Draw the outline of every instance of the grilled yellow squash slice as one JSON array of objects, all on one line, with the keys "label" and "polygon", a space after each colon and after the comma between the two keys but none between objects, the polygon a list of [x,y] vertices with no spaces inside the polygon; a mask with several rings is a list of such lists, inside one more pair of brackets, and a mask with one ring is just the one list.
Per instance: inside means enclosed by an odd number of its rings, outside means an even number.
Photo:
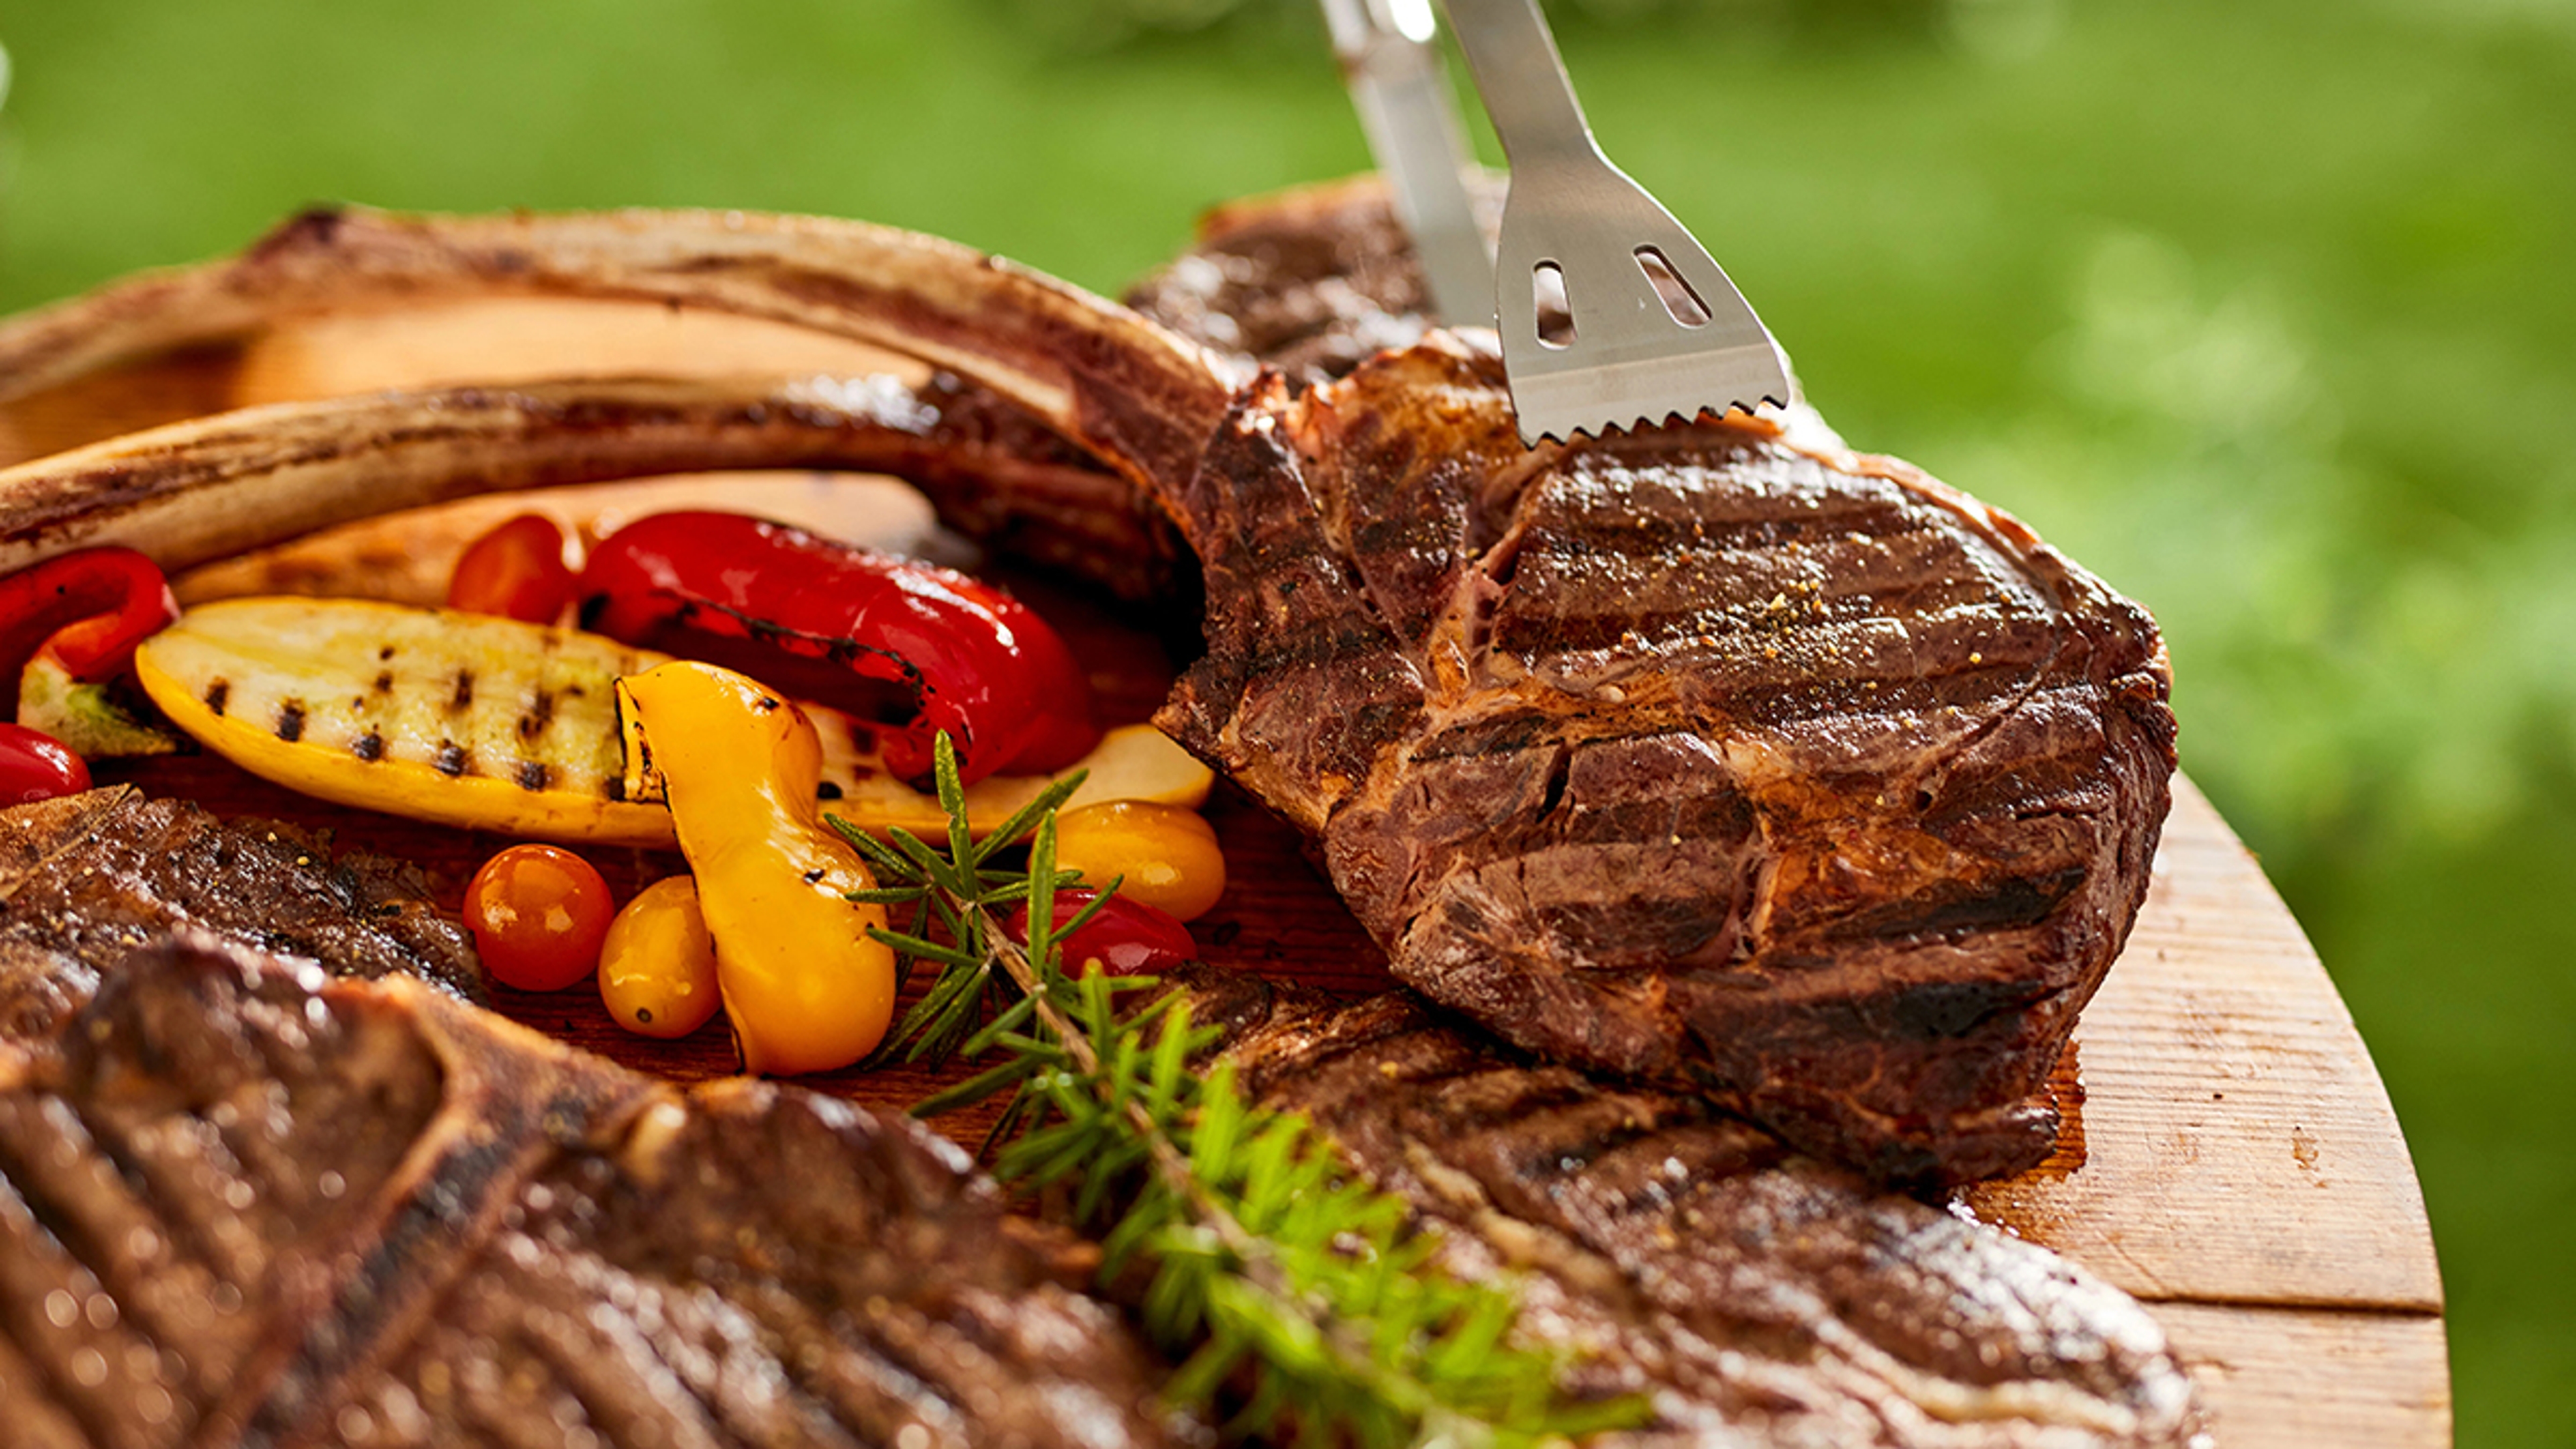
[{"label": "grilled yellow squash slice", "polygon": [[[590,634],[486,616],[371,601],[280,597],[232,599],[195,607],[137,651],[135,670],[146,692],[169,719],[207,748],[257,775],[325,801],[442,824],[553,840],[669,847],[676,843],[655,775],[616,713],[614,681],[667,661],[667,656]],[[806,705],[824,742],[823,809],[868,829],[945,830],[937,800],[888,776],[873,754],[865,725],[830,709]],[[1211,772],[1147,725],[1114,729],[1078,768],[1091,772],[1072,804],[1131,798],[1194,806],[1206,799]],[[993,776],[967,791],[970,827],[998,826],[1052,777]]]},{"label": "grilled yellow squash slice", "polygon": [[139,648],[137,678],[162,712],[200,743],[256,775],[327,801],[445,824],[553,839],[662,844],[672,840],[666,811],[654,804],[623,800],[624,766],[616,719],[614,681],[667,660],[606,638],[492,617],[366,601],[252,597],[199,606]]}]

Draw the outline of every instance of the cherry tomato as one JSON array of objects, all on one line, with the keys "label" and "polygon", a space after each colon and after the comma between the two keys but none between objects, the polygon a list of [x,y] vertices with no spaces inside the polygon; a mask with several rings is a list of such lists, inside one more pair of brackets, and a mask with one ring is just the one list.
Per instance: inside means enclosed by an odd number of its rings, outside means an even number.
[{"label": "cherry tomato", "polygon": [[690,876],[676,876],[657,881],[640,892],[613,918],[600,949],[598,979],[603,1002],[620,1025],[637,1034],[666,1039],[687,1036],[705,1023],[721,1003],[714,947]]},{"label": "cherry tomato", "polygon": [[0,723],[0,806],[30,803],[80,793],[91,788],[91,777],[83,759],[51,737],[33,729],[11,723]]},{"label": "cherry tomato", "polygon": [[493,976],[509,986],[530,991],[559,991],[591,975],[600,957],[602,943],[615,911],[610,891],[599,873],[579,856],[551,845],[513,846],[496,854],[474,875],[465,897],[465,918],[476,939],[481,958]]},{"label": "cherry tomato", "polygon": [[[1089,922],[1060,941],[1065,968],[1075,976],[1101,970],[1114,975],[1151,975],[1200,958],[1187,927],[1166,911],[1127,898],[1122,889]],[[1053,918],[1059,926],[1075,917],[1098,892],[1073,887],[1055,892]],[[1027,944],[1028,908],[1023,904],[1003,922],[1013,940]]]},{"label": "cherry tomato", "polygon": [[522,514],[489,530],[466,549],[452,574],[447,601],[450,608],[538,623],[552,623],[570,600],[575,576],[563,559],[563,536],[554,522],[538,514]]},{"label": "cherry tomato", "polygon": [[1122,876],[1118,898],[1153,906],[1183,921],[1198,918],[1215,904],[1226,886],[1225,862],[1212,827],[1196,812],[1174,805],[1124,799],[1065,811],[1058,817],[1056,858],[1060,867],[1081,871],[1086,880],[1102,886]]}]

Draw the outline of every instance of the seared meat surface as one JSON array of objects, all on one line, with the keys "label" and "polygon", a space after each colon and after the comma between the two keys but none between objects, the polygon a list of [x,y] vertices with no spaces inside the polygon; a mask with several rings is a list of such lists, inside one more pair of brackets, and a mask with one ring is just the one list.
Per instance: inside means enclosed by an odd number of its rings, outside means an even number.
[{"label": "seared meat surface", "polygon": [[1774,1135],[1686,1094],[1602,1084],[1561,1066],[1535,1064],[1474,1029],[1443,1021],[1402,993],[1343,1006],[1270,988],[1254,978],[1202,971],[1188,977],[1199,1019],[1222,1022],[1245,1093],[1271,1107],[1309,1112],[1360,1169],[1442,1231],[1449,1268],[1470,1277],[1513,1275],[1525,1304],[1522,1332],[1580,1353],[1568,1385],[1574,1393],[1648,1393],[1658,1416],[1626,1443],[1775,1446],[2137,1446],[2187,1443],[2198,1427],[2191,1389],[2154,1323],[2133,1300],[2037,1247],[1792,1154]]},{"label": "seared meat surface", "polygon": [[1094,585],[1127,602],[1164,605],[1195,597],[1196,566],[1170,520],[1146,493],[1004,398],[942,372],[914,391],[885,378],[874,385],[886,395],[907,397],[918,446],[888,452],[874,465],[919,487],[947,526],[990,547]]},{"label": "seared meat surface", "polygon": [[176,1445],[1125,1445],[1163,1442],[1153,1391],[1161,1371],[1111,1311],[1070,1285],[1091,1267],[1087,1247],[1012,1218],[955,1149],[911,1125],[792,1088],[735,1080],[683,1093],[552,1043],[403,979],[355,984],[229,949],[177,944],[139,953],[109,978],[51,1053],[0,1071],[0,1388],[13,1444],[35,1449]]},{"label": "seared meat surface", "polygon": [[[1272,368],[1299,386],[1341,377],[1378,352],[1415,345],[1433,328],[1427,285],[1385,187],[1372,175],[1219,206],[1202,219],[1196,246],[1127,291],[1126,304],[1202,345]],[[1474,195],[1490,237],[1498,230],[1502,190],[1485,184]]]},{"label": "seared meat surface", "polygon": [[1707,1093],[1778,1128],[1803,1148],[1893,1180],[1948,1182],[2011,1171],[2045,1155],[2053,1126],[2034,1094],[2141,904],[2174,759],[2162,653],[2151,620],[2012,522],[1896,463],[1804,453],[1757,424],[1702,424],[1562,448],[1522,449],[1493,359],[1436,339],[1294,396],[1277,380],[1246,395],[1179,503],[1205,568],[1208,651],[1175,690],[1163,727],[1316,838],[1335,884],[1408,984],[1541,1056]]},{"label": "seared meat surface", "polygon": [[38,1039],[96,989],[100,975],[177,928],[190,928],[262,951],[314,959],[335,974],[357,977],[413,976],[472,1001],[485,992],[472,939],[461,925],[438,912],[422,873],[407,863],[356,853],[336,855],[325,844],[281,823],[227,823],[184,801],[149,798],[131,787],[105,787],[77,796],[0,809],[0,1041]]},{"label": "seared meat surface", "polygon": [[1199,250],[1138,288],[1138,303],[1199,339],[1267,349],[1283,370],[1243,393],[1175,507],[1204,568],[1207,648],[1159,720],[1167,730],[1314,837],[1334,882],[1407,983],[1528,1051],[1706,1095],[1883,1180],[1941,1184],[2010,1172],[2046,1155],[2054,1119],[2034,1096],[2142,902],[2174,762],[2165,662],[2152,620],[2019,525],[1896,461],[1856,456],[1742,417],[1531,450],[1519,444],[1497,359],[1446,334],[1380,353],[1381,333],[1420,333],[1420,295],[1382,192],[1352,186],[1228,208]]}]

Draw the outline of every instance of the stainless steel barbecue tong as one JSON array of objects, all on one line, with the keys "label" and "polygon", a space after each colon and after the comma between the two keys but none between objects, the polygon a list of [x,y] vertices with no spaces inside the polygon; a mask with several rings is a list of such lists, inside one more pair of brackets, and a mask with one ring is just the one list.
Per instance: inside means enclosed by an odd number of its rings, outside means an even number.
[{"label": "stainless steel barbecue tong", "polygon": [[1708,252],[1655,199],[1605,157],[1592,136],[1536,0],[1442,0],[1511,167],[1498,254],[1487,253],[1461,175],[1468,158],[1452,95],[1443,80],[1430,0],[1322,0],[1332,37],[1369,139],[1423,260],[1434,306],[1446,324],[1497,326],[1521,436],[1526,443],[1641,425],[1793,399],[1786,361],[1770,334]]}]

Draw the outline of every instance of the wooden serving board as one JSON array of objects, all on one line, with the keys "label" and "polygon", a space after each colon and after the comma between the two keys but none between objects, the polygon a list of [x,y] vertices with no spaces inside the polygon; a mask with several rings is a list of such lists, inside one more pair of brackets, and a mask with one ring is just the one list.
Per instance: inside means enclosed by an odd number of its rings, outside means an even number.
[{"label": "wooden serving board", "polygon": [[[2328,975],[2254,860],[2198,791],[2180,781],[2147,903],[2126,951],[2081,1022],[2060,1084],[2080,1098],[2058,1156],[2031,1173],[1964,1192],[1957,1209],[2057,1250],[2149,1304],[2200,1384],[2218,1446],[2447,1445],[2451,1419],[2440,1278],[2410,1157],[2385,1093]],[[461,309],[420,334],[440,341],[417,352],[387,345],[389,323],[349,322],[159,362],[0,409],[0,463],[221,406],[420,381],[505,357],[522,376],[598,368],[601,348],[575,310],[544,303],[522,313]],[[1226,848],[1232,880],[1220,905],[1192,929],[1211,959],[1354,992],[1385,986],[1382,956],[1303,857],[1297,837],[1221,784],[1208,808]],[[335,809],[298,797],[201,755],[105,766],[100,775],[195,799],[224,815],[269,816],[335,832],[338,844],[418,860],[451,907],[473,869],[503,840]],[[1172,666],[1155,640],[1178,622],[1115,617],[1102,605],[1033,583],[1031,600],[1075,638],[1116,721],[1142,718],[1157,703]],[[645,1070],[696,1080],[733,1070],[721,1024],[674,1044],[624,1034],[586,990],[540,996],[503,990],[499,1007],[521,1022]],[[621,371],[689,370],[742,358],[691,322],[627,318],[610,330]],[[444,575],[422,562],[424,537],[460,544],[471,530],[406,527],[367,570],[392,593]],[[847,492],[790,492],[788,502],[851,513],[849,528],[892,537],[923,530],[922,516]],[[810,1086],[900,1109],[940,1077],[896,1069],[810,1078]],[[621,895],[683,865],[676,857],[622,849],[591,853]],[[324,550],[318,572],[289,558],[268,569],[272,582],[311,586],[365,549]],[[242,589],[258,575],[237,570],[222,586]],[[816,367],[862,360],[815,355]]]}]

